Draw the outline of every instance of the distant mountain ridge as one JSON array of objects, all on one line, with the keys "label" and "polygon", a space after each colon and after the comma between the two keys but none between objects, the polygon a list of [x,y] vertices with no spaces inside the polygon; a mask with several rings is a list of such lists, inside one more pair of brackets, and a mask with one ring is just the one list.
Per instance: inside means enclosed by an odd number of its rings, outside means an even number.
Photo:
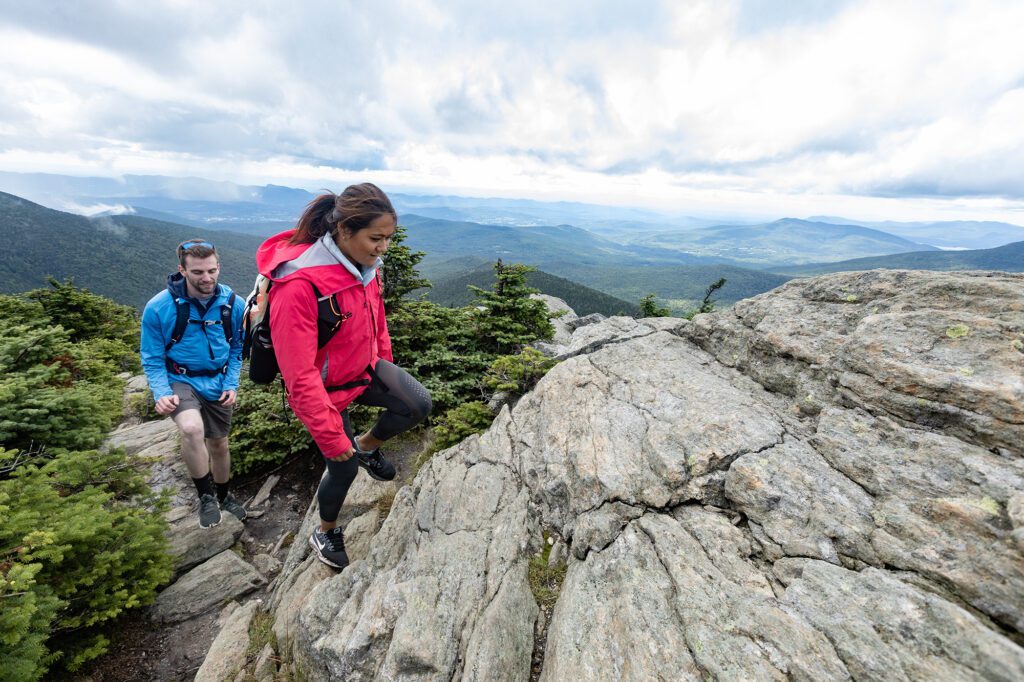
[{"label": "distant mountain ridge", "polygon": [[1024,272],[1024,241],[989,249],[957,251],[936,251],[916,252],[850,260],[832,263],[824,263],[784,267],[773,269],[776,273],[800,277],[821,275],[835,272],[880,269],[912,269],[942,271],[977,270],[986,270],[1012,272]]},{"label": "distant mountain ridge", "polygon": [[863,225],[918,242],[946,249],[986,249],[1024,240],[1024,227],[1007,223],[991,221],[898,222],[894,221],[867,222],[829,216],[822,216],[809,218],[821,222]]},{"label": "distant mountain ridge", "polygon": [[571,225],[518,226],[494,225],[430,218],[413,214],[400,215],[400,223],[409,229],[406,244],[415,249],[425,251],[430,260],[446,260],[461,256],[484,256],[492,260],[501,259],[522,262],[544,268],[548,266],[557,267],[567,264],[591,267],[610,266],[629,266],[638,267],[661,264],[716,263],[725,259],[695,256],[670,249],[633,245],[624,245]]},{"label": "distant mountain ridge", "polygon": [[748,266],[764,266],[784,264],[799,264],[903,252],[931,250],[937,248],[915,242],[878,230],[858,225],[842,225],[789,218],[785,218],[773,222],[753,225],[731,224],[648,234],[649,242],[663,248],[673,248],[700,256],[717,258]]}]

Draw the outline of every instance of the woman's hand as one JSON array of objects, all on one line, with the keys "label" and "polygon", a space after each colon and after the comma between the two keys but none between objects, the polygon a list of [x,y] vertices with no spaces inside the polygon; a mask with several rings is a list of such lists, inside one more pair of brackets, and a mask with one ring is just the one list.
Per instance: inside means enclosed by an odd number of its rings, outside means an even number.
[{"label": "woman's hand", "polygon": [[354,454],[354,449],[350,446],[347,450],[336,457],[335,459],[339,461],[344,461],[350,459]]}]

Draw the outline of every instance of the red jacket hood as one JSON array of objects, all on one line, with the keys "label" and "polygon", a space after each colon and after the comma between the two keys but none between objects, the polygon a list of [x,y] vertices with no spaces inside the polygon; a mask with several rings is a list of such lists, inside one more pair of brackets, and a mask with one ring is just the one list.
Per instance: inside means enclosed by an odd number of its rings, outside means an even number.
[{"label": "red jacket hood", "polygon": [[281,282],[302,278],[314,283],[323,295],[330,294],[360,283],[350,272],[336,260],[332,261],[322,257],[304,260],[312,261],[307,265],[303,265],[297,270],[282,277],[272,277],[271,273],[283,263],[297,260],[312,248],[323,249],[319,242],[293,244],[289,241],[295,232],[294,228],[277,234],[265,241],[256,251],[256,262],[259,273],[277,282]]}]

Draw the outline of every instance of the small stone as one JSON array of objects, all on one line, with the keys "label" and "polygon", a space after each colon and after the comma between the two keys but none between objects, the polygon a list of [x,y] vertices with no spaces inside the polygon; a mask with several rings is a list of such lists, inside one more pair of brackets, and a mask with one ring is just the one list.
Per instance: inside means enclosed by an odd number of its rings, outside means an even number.
[{"label": "small stone", "polygon": [[268,554],[260,553],[252,557],[252,564],[263,576],[270,576],[276,573],[280,570],[282,565],[281,561]]}]

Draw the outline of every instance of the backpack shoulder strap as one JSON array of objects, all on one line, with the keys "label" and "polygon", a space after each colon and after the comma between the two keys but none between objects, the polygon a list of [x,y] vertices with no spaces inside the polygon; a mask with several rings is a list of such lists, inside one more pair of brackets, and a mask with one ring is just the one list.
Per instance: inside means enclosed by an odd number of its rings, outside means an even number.
[{"label": "backpack shoulder strap", "polygon": [[221,306],[221,321],[226,340],[229,344],[232,342],[233,328],[233,307],[236,297],[236,293],[232,291],[226,303]]},{"label": "backpack shoulder strap", "polygon": [[175,306],[175,324],[169,341],[165,347],[165,352],[181,340],[189,321],[190,313],[190,304],[188,300],[176,297],[169,293],[172,297],[173,302]]},{"label": "backpack shoulder strap", "polygon": [[316,286],[311,283],[317,302],[318,349],[323,348],[331,339],[340,328],[342,323],[352,315],[341,312],[334,295],[322,296]]}]

